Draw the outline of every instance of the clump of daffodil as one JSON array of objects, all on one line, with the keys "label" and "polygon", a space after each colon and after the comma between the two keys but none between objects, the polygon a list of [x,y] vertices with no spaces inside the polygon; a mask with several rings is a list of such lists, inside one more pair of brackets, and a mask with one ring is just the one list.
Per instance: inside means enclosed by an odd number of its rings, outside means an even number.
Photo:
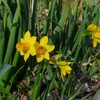
[{"label": "clump of daffodil", "polygon": [[65,75],[70,74],[72,69],[71,68],[69,65],[72,63],[70,62],[62,61],[58,61],[58,58],[59,60],[62,56],[62,54],[58,54],[53,56],[50,58],[50,64],[55,64],[60,68],[61,72],[61,76],[63,79]]},{"label": "clump of daffodil", "polygon": [[28,31],[24,34],[24,38],[21,38],[21,41],[16,44],[16,48],[20,53],[20,55],[24,56],[24,60],[26,61],[29,57],[31,54],[32,56],[36,55],[36,52],[34,44],[36,43],[36,36],[31,36],[30,32]]},{"label": "clump of daffodil", "polygon": [[88,31],[92,32],[92,36],[93,46],[96,47],[97,46],[97,42],[100,43],[100,27],[94,24],[92,24],[87,27],[87,31]]},{"label": "clump of daffodil", "polygon": [[48,37],[47,36],[43,36],[40,40],[40,42],[37,42],[35,43],[36,55],[37,62],[41,62],[44,58],[48,60],[50,59],[50,57],[49,53],[54,50],[55,46],[53,45],[48,45]]}]

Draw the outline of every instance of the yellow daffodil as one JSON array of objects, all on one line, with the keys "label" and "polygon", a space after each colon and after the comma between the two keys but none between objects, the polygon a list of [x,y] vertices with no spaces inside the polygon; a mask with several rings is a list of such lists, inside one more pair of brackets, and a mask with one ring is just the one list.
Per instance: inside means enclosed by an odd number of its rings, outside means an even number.
[{"label": "yellow daffodil", "polygon": [[20,42],[16,44],[16,49],[21,53],[19,54],[24,56],[24,60],[26,61],[29,57],[31,54],[32,56],[36,55],[35,46],[34,45],[36,42],[36,36],[32,36],[31,38],[31,35],[29,31],[27,31],[24,36],[25,37],[20,39],[22,40]]},{"label": "yellow daffodil", "polygon": [[56,63],[61,70],[61,75],[62,79],[64,75],[65,77],[66,74],[70,74],[72,69],[71,68],[69,65],[71,62],[61,61],[60,61],[56,62]]},{"label": "yellow daffodil", "polygon": [[57,55],[53,55],[50,59],[49,63],[52,64],[54,64],[58,66],[61,70],[61,77],[63,78],[66,74],[70,74],[72,69],[70,69],[72,68],[68,65],[72,63],[70,62],[62,61],[58,61],[58,58],[59,60],[62,56],[62,54],[55,54]]},{"label": "yellow daffodil", "polygon": [[100,43],[100,27],[94,24],[90,24],[87,28],[87,30],[92,32],[92,36],[93,46],[96,47],[97,46],[97,42]]},{"label": "yellow daffodil", "polygon": [[49,52],[53,51],[55,47],[54,45],[50,45],[46,44],[48,43],[48,38],[49,37],[45,36],[40,39],[40,43],[38,42],[36,42],[35,46],[36,52],[36,56],[37,62],[41,62],[44,58],[48,60],[50,59],[49,54]]}]

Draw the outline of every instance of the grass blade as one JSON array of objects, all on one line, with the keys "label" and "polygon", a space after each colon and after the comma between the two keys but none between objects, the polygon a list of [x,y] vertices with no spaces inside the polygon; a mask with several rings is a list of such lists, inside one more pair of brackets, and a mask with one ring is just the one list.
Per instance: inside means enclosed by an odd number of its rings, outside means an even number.
[{"label": "grass blade", "polygon": [[14,46],[15,36],[16,36],[17,24],[19,19],[20,13],[20,7],[19,0],[17,0],[17,7],[14,17],[13,22],[12,26],[13,24],[11,31],[9,39],[6,53],[4,61],[4,63],[8,63],[11,57]]}]

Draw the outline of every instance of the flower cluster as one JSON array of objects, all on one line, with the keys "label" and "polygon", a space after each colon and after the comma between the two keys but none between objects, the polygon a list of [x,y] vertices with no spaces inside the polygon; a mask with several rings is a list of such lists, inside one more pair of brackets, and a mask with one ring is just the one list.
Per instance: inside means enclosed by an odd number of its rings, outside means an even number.
[{"label": "flower cluster", "polygon": [[16,44],[16,48],[20,53],[20,55],[24,56],[24,60],[26,61],[29,57],[30,55],[35,56],[36,55],[37,62],[41,62],[44,58],[48,60],[50,59],[49,53],[54,50],[55,46],[54,45],[50,45],[46,44],[48,43],[48,38],[49,37],[45,36],[40,39],[40,42],[37,42],[36,40],[36,36],[31,36],[30,32],[28,31],[27,31],[24,36],[25,37],[20,39],[22,40],[20,42]]},{"label": "flower cluster", "polygon": [[87,31],[93,32],[92,33],[93,46],[96,47],[97,46],[97,42],[100,43],[100,26],[98,26],[94,24],[90,24],[87,28]]},{"label": "flower cluster", "polygon": [[28,31],[24,34],[24,38],[21,38],[21,41],[16,44],[16,48],[20,53],[20,55],[24,56],[25,63],[31,54],[31,56],[36,56],[36,58],[37,62],[41,62],[44,58],[48,60],[49,60],[50,64],[54,64],[58,66],[61,70],[61,77],[63,78],[66,74],[70,74],[72,69],[71,68],[69,65],[71,62],[62,61],[58,61],[59,57],[60,59],[62,55],[61,54],[55,55],[50,58],[50,57],[49,53],[54,50],[55,46],[53,45],[48,45],[48,38],[47,36],[43,36],[38,43],[38,41],[36,41],[37,37],[35,36],[31,36],[30,32]]}]

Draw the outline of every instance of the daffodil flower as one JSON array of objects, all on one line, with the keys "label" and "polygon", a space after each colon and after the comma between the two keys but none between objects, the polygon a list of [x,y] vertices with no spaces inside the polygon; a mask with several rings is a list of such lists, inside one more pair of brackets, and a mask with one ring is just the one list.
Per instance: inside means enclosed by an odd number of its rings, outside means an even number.
[{"label": "daffodil flower", "polygon": [[97,42],[100,43],[100,27],[95,25],[96,24],[92,24],[88,26],[87,29],[87,30],[92,32],[92,35],[93,47],[96,47],[97,46]]},{"label": "daffodil flower", "polygon": [[45,36],[40,39],[40,43],[38,42],[36,42],[35,46],[36,52],[36,56],[37,62],[41,62],[44,58],[48,60],[50,59],[49,53],[54,50],[55,46],[54,45],[50,45],[46,44],[48,43],[48,38],[49,37]]},{"label": "daffodil flower", "polygon": [[36,55],[36,52],[34,44],[36,43],[36,36],[32,36],[31,38],[31,35],[29,31],[27,31],[24,36],[25,37],[20,39],[22,40],[20,42],[16,44],[16,48],[20,53],[20,55],[24,56],[24,60],[26,61],[29,57],[31,54],[32,56]]},{"label": "daffodil flower", "polygon": [[58,65],[58,66],[61,70],[61,77],[63,78],[66,74],[70,74],[72,69],[71,68],[69,65],[71,62],[62,61],[58,61],[57,60],[56,65]]},{"label": "daffodil flower", "polygon": [[54,64],[58,66],[59,67],[61,71],[61,74],[62,80],[66,74],[70,74],[72,69],[71,68],[69,65],[72,63],[70,62],[62,61],[58,61],[58,58],[59,60],[62,56],[62,54],[57,54],[51,57],[49,62],[50,64]]}]

